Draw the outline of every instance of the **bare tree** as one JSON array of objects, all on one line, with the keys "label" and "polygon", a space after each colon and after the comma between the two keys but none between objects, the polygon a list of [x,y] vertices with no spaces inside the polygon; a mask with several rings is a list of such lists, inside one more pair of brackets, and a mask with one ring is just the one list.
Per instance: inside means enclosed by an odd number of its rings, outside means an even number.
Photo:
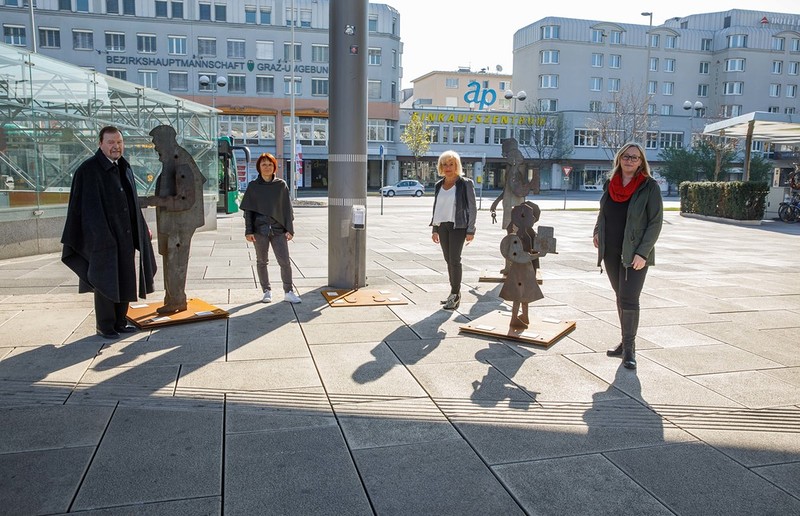
[{"label": "bare tree", "polygon": [[530,103],[526,105],[527,111],[525,116],[519,120],[521,128],[519,138],[520,147],[528,161],[532,163],[534,169],[541,171],[553,164],[563,160],[573,153],[570,129],[567,125],[563,114],[555,112],[542,111],[537,103]]},{"label": "bare tree", "polygon": [[647,131],[652,129],[653,120],[648,113],[648,106],[650,98],[645,89],[645,84],[632,81],[623,85],[605,101],[605,105],[599,106],[601,110],[589,118],[587,123],[588,128],[597,132],[598,144],[605,152],[611,161],[617,151],[627,142],[635,141],[644,145],[647,135]]}]

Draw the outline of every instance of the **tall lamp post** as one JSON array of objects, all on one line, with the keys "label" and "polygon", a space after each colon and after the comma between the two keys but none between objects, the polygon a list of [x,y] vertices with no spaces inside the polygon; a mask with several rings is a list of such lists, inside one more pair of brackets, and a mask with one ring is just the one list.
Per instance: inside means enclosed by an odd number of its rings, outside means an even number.
[{"label": "tall lamp post", "polygon": [[649,17],[649,23],[648,30],[646,34],[645,42],[647,50],[646,65],[646,81],[645,90],[647,93],[648,103],[649,105],[650,95],[649,89],[650,81],[649,82],[650,75],[650,68],[651,48],[650,35],[652,28],[652,24],[653,12],[642,12],[641,16]]},{"label": "tall lamp post", "polygon": [[683,109],[690,112],[690,142],[694,132],[693,127],[693,121],[695,117],[700,117],[704,108],[704,106],[702,102],[698,100],[693,103],[687,99],[683,104]]},{"label": "tall lamp post", "polygon": [[516,138],[516,124],[513,122],[517,112],[516,105],[517,100],[524,101],[527,97],[526,91],[520,91],[515,94],[512,90],[508,89],[504,91],[504,98],[508,100],[513,100],[512,121],[510,138]]},{"label": "tall lamp post", "polygon": [[[217,76],[216,78],[215,85],[211,86],[211,80],[208,75],[201,75],[199,78],[199,84],[204,89],[211,87],[212,97],[212,108],[216,110],[216,93],[218,88],[224,88],[227,84],[227,78],[223,76]],[[213,124],[211,128],[212,138],[216,138],[219,134],[218,125],[218,117],[212,116]]]}]

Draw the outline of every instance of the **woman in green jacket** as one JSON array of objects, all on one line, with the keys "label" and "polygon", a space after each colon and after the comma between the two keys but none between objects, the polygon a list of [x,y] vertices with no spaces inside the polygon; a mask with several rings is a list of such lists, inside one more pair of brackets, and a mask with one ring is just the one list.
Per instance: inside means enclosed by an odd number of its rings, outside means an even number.
[{"label": "woman in green jacket", "polygon": [[635,339],[638,327],[640,308],[639,300],[649,266],[654,264],[654,247],[661,230],[663,218],[663,204],[660,188],[651,175],[643,147],[635,143],[627,143],[616,153],[610,178],[605,184],[593,237],[594,246],[598,249],[598,265],[605,268],[616,297],[616,304],[621,326],[622,339],[619,345],[607,351],[608,356],[622,356],[623,366],[629,369],[636,369],[635,350]]}]

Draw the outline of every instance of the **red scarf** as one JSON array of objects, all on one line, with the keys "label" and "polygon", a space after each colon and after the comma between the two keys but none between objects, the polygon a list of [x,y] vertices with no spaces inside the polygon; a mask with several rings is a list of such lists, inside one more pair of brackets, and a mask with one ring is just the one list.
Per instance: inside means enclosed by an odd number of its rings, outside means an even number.
[{"label": "red scarf", "polygon": [[613,176],[610,182],[608,191],[611,198],[616,202],[627,202],[640,184],[644,182],[645,178],[644,174],[638,173],[631,179],[627,186],[622,186],[622,173],[618,173]]}]

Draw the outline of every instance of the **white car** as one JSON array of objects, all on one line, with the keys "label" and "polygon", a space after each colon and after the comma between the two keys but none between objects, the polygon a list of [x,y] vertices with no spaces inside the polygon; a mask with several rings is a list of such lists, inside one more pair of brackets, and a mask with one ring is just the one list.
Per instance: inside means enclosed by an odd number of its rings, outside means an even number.
[{"label": "white car", "polygon": [[418,197],[422,196],[425,191],[425,186],[417,180],[403,180],[394,185],[384,187],[380,189],[381,195],[390,197],[397,195],[412,195]]}]

